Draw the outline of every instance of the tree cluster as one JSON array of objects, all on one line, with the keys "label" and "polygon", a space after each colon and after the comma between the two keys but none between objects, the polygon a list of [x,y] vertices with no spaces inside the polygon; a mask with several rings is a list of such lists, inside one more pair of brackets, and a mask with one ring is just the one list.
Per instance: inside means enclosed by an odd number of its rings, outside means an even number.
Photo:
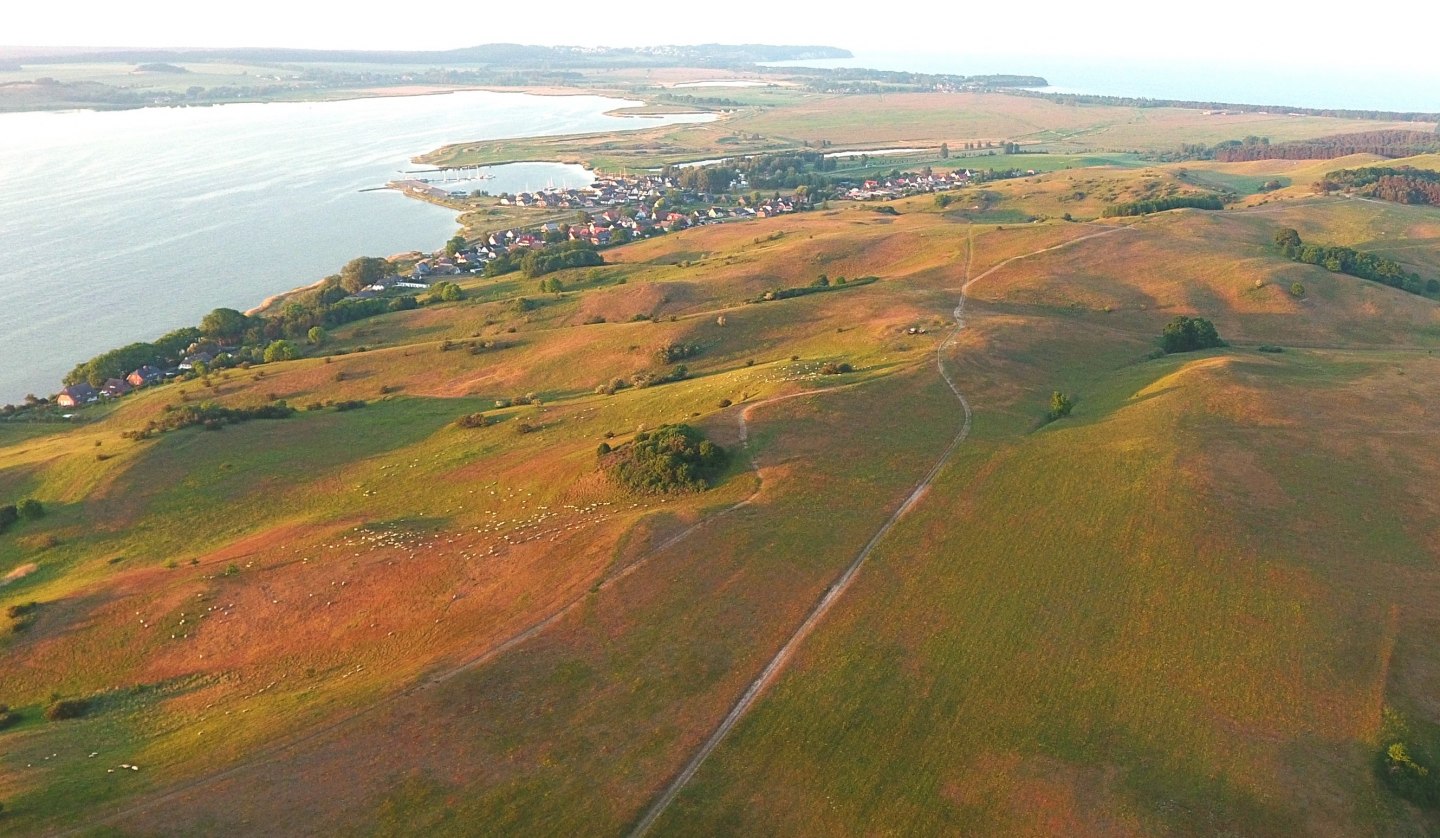
[{"label": "tree cluster", "polygon": [[1380,283],[1415,294],[1434,293],[1440,292],[1440,280],[1422,281],[1418,274],[1406,271],[1399,263],[1389,258],[1343,246],[1324,246],[1304,243],[1295,229],[1286,228],[1277,232],[1274,237],[1275,246],[1286,258],[1305,264],[1319,266],[1335,273],[1341,273]]},{"label": "tree cluster", "polygon": [[231,408],[208,402],[197,405],[168,406],[161,418],[152,420],[142,429],[127,432],[123,435],[138,442],[160,434],[193,426],[201,426],[209,430],[218,430],[228,424],[236,424],[253,419],[281,419],[291,417],[296,411],[282,400],[271,404],[250,408]]},{"label": "tree cluster", "polygon": [[533,278],[567,268],[596,266],[604,264],[604,259],[590,243],[579,241],[574,241],[528,252],[520,259],[519,268],[528,277]]},{"label": "tree cluster", "polygon": [[766,292],[759,297],[748,299],[747,303],[756,304],[771,301],[788,299],[818,293],[868,285],[878,281],[880,277],[872,276],[868,276],[847,280],[842,277],[836,279],[833,283],[826,276],[824,283],[817,279],[815,283],[808,286],[801,286],[775,290]]},{"label": "tree cluster", "polygon": [[700,431],[686,424],[661,425],[652,431],[642,431],[629,443],[599,454],[600,464],[608,477],[625,488],[641,494],[662,494],[700,491],[708,489],[729,458],[724,449],[707,440]]},{"label": "tree cluster", "polygon": [[1161,338],[1161,348],[1165,354],[1180,353],[1218,347],[1225,345],[1211,321],[1203,318],[1183,316],[1176,316],[1164,327]]},{"label": "tree cluster", "polygon": [[1208,210],[1221,210],[1225,206],[1221,198],[1211,195],[1183,195],[1173,197],[1148,199],[1107,206],[1101,214],[1105,217],[1123,217],[1138,216],[1184,208]]},{"label": "tree cluster", "polygon": [[121,378],[143,365],[164,366],[172,359],[180,357],[188,347],[204,336],[199,329],[188,327],[173,331],[153,342],[139,342],[106,352],[76,366],[64,379],[66,385],[86,382],[97,387],[110,378]]}]

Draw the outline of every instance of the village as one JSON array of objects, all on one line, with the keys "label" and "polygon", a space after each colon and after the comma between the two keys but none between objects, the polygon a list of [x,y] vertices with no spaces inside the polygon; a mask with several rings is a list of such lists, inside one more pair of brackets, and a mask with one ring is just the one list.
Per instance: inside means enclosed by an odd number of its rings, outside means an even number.
[{"label": "village", "polygon": [[[678,179],[664,174],[602,175],[587,187],[560,187],[501,195],[495,200],[498,206],[554,211],[576,211],[575,223],[549,221],[535,227],[517,227],[486,233],[467,247],[437,252],[416,261],[410,278],[396,277],[365,290],[373,295],[391,287],[417,287],[410,282],[427,282],[435,277],[484,273],[491,262],[560,243],[581,241],[598,249],[698,226],[767,218],[808,210],[827,200],[879,201],[962,188],[977,176],[967,169],[936,173],[928,168],[921,172],[898,172],[854,182],[839,180],[829,192],[811,192],[802,188],[785,197],[776,191],[768,197],[750,191],[743,174],[737,174],[726,193],[706,193],[683,188]],[[391,186],[420,199],[443,204],[480,197],[484,194],[449,191],[421,180],[394,181]]]},{"label": "village", "polygon": [[[496,276],[516,269],[523,254],[570,242],[601,249],[694,227],[781,216],[828,205],[827,200],[880,201],[926,193],[950,191],[987,179],[987,174],[964,169],[937,173],[927,168],[920,172],[899,172],[856,181],[838,181],[828,190],[812,192],[802,188],[789,195],[750,193],[743,174],[737,174],[726,193],[713,194],[684,188],[677,178],[661,173],[599,176],[589,187],[559,187],[497,196],[496,205],[554,212],[575,211],[573,223],[548,221],[535,226],[519,226],[488,232],[459,246],[460,236],[444,249],[428,254],[408,253],[409,272],[400,271],[356,291],[346,299],[372,299],[383,295],[427,289],[442,278],[469,275]],[[83,381],[64,387],[53,399],[62,408],[76,408],[124,396],[137,389],[187,375],[198,375],[234,360],[226,355],[224,346],[196,345],[165,369],[148,364],[95,386]],[[416,198],[441,203],[474,199],[477,194],[447,191],[418,179],[389,184]]]}]

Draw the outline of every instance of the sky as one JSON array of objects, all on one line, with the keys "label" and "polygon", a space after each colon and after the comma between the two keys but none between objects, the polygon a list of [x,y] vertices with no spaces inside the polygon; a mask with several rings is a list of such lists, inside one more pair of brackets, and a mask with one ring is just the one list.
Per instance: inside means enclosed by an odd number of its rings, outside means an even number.
[{"label": "sky", "polygon": [[[683,3],[598,5],[592,0],[550,0],[524,9],[490,0],[462,7],[442,7],[435,23],[407,18],[406,12],[418,8],[393,1],[353,0],[342,5],[294,0],[250,0],[237,4],[203,4],[190,0],[70,0],[66,2],[18,3],[0,13],[0,46],[234,47],[243,46],[373,49],[442,49],[496,42],[590,46],[708,43],[826,44],[860,52],[912,50],[930,54],[962,51],[975,56],[1156,59],[1171,56],[1185,60],[1209,59],[1250,66],[1323,66],[1341,63],[1361,68],[1425,68],[1435,62],[1428,50],[1390,50],[1382,37],[1347,40],[1347,29],[1317,3],[1302,15],[1289,0],[1242,4],[1174,4],[1158,0],[1108,0],[1102,3],[1047,0],[995,4],[963,3],[952,0],[914,0],[898,4],[794,2],[790,0],[728,0],[720,2]],[[1437,14],[1432,0],[1391,0],[1384,5],[1385,19],[1421,21]]]}]

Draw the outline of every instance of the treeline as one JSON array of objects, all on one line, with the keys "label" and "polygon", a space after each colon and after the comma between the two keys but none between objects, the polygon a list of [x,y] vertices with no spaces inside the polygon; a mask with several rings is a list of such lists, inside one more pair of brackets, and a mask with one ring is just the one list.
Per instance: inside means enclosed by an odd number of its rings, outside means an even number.
[{"label": "treeline", "polygon": [[1440,293],[1440,281],[1433,279],[1424,282],[1416,273],[1406,271],[1399,263],[1389,258],[1343,246],[1324,246],[1304,243],[1296,230],[1287,228],[1277,232],[1274,237],[1275,247],[1287,258],[1301,263],[1323,267],[1332,272],[1341,273],[1380,283],[1415,294]]},{"label": "treeline", "polygon": [[1354,192],[1397,203],[1440,206],[1440,172],[1408,167],[1366,167],[1333,171],[1329,173],[1313,187],[1315,191],[1325,193],[1338,191]]},{"label": "treeline", "polygon": [[1394,130],[1384,130],[1337,135],[1315,139],[1272,144],[1263,139],[1259,142],[1231,141],[1216,145],[1213,158],[1220,162],[1237,162],[1274,159],[1291,160],[1331,159],[1356,154],[1371,154],[1392,158],[1405,157],[1440,151],[1440,134],[1429,132]]},{"label": "treeline", "polygon": [[208,402],[199,405],[167,406],[162,418],[149,421],[143,429],[125,432],[124,436],[137,441],[148,439],[167,432],[200,425],[208,430],[218,430],[228,424],[236,424],[254,419],[281,419],[291,417],[296,411],[282,400],[271,404],[248,408],[231,408]]},{"label": "treeline", "polygon": [[808,286],[793,287],[766,292],[760,296],[746,301],[753,304],[794,298],[807,295],[846,288],[864,286],[878,281],[879,277],[875,276],[866,276],[847,281],[844,277],[837,277],[833,284],[826,275],[821,275],[815,282]]},{"label": "treeline", "polygon": [[1189,208],[1207,210],[1221,210],[1224,206],[1223,201],[1215,196],[1189,195],[1142,200],[1107,206],[1102,213],[1102,217],[1126,217],[1137,216],[1183,208]]},{"label": "treeline", "polygon": [[826,93],[877,93],[921,89],[935,90],[986,89],[1048,86],[1048,82],[1044,77],[1026,75],[994,74],[969,76],[949,74],[939,74],[859,68],[837,68],[826,71],[808,70],[804,68],[784,68],[791,72],[804,70],[814,75],[805,87],[815,92]]},{"label": "treeline", "polygon": [[1030,96],[1068,105],[1101,105],[1144,108],[1176,108],[1206,110],[1221,110],[1250,113],[1270,113],[1399,122],[1440,122],[1440,113],[1387,111],[1359,109],[1309,108],[1279,105],[1255,105],[1206,101],[1114,96],[1091,94],[1071,94],[1019,89],[1010,91],[1013,95]]}]

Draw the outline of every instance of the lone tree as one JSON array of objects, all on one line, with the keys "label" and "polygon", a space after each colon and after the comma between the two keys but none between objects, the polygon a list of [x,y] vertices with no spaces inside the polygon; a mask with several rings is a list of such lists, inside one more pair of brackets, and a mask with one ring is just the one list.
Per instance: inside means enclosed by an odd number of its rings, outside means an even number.
[{"label": "lone tree", "polygon": [[317,325],[311,327],[307,333],[307,338],[310,344],[318,346],[324,344],[328,337],[326,330],[321,326]]},{"label": "lone tree", "polygon": [[232,340],[241,338],[251,325],[251,320],[248,316],[237,310],[229,308],[218,308],[204,316],[200,324],[200,330],[205,336],[221,340]]},{"label": "lone tree", "polygon": [[1068,396],[1062,392],[1057,390],[1052,392],[1049,410],[1047,414],[1048,419],[1052,421],[1068,416],[1071,412],[1073,407],[1073,400]]},{"label": "lone tree", "polygon": [[1212,322],[1206,319],[1183,316],[1177,316],[1164,327],[1161,339],[1162,350],[1167,354],[1193,351],[1226,345],[1219,336]]},{"label": "lone tree", "polygon": [[297,352],[293,344],[287,340],[282,339],[271,342],[266,348],[263,355],[264,362],[268,363],[292,360],[297,357]]},{"label": "lone tree", "polygon": [[1288,258],[1293,258],[1302,244],[1298,231],[1292,228],[1284,228],[1275,233],[1273,239],[1276,248]]}]

